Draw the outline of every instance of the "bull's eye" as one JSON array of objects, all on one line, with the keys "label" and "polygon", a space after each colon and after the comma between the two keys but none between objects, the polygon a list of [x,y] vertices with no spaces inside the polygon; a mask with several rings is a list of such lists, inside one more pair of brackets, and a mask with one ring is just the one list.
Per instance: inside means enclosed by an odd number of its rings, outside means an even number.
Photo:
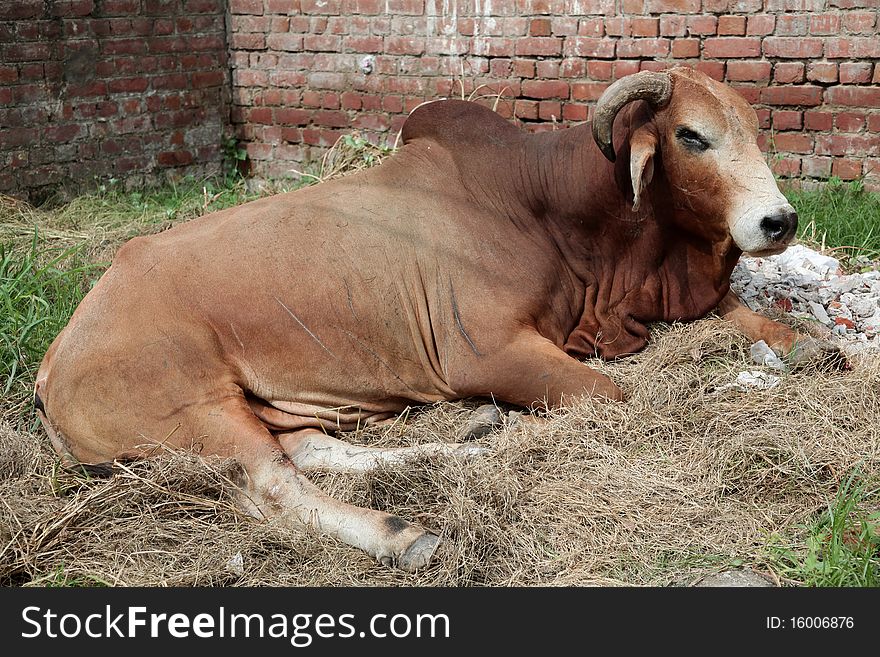
[{"label": "bull's eye", "polygon": [[688,128],[681,126],[676,129],[676,136],[681,143],[690,150],[701,152],[707,150],[710,146],[709,141],[696,132]]}]

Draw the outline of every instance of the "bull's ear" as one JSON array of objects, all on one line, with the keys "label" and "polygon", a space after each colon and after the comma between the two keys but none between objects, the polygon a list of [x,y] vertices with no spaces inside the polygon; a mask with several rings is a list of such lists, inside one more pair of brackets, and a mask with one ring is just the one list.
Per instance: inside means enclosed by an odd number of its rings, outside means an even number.
[{"label": "bull's ear", "polygon": [[649,185],[653,177],[654,169],[653,159],[658,141],[655,131],[646,125],[641,127],[634,132],[630,139],[630,172],[633,190],[633,212],[637,212],[640,206],[641,195],[643,190]]}]

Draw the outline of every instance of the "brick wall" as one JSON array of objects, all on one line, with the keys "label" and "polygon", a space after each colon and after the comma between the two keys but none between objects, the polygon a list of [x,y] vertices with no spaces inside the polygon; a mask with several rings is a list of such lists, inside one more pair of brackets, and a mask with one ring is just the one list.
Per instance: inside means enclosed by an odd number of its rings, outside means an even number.
[{"label": "brick wall", "polygon": [[393,138],[408,112],[425,99],[473,93],[504,92],[499,111],[537,129],[589,119],[591,106],[611,81],[635,71],[686,63],[733,85],[756,106],[763,129],[761,141],[776,172],[783,177],[865,179],[869,186],[880,188],[880,0],[230,0],[229,37],[233,92],[232,120],[258,175],[283,176],[315,157],[345,131],[357,128],[377,138]]},{"label": "brick wall", "polygon": [[225,27],[226,0],[0,0],[0,191],[42,199],[64,184],[93,184],[96,179],[117,177],[140,183],[166,171],[203,173],[220,165],[222,132],[228,117],[228,70]]}]

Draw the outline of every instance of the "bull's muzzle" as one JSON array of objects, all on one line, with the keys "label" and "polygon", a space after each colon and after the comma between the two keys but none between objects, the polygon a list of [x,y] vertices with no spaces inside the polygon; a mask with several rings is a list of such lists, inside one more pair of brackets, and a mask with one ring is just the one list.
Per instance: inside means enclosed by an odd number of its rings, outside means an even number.
[{"label": "bull's muzzle", "polygon": [[788,243],[794,236],[796,232],[798,224],[798,216],[795,210],[791,208],[787,208],[763,217],[760,223],[760,227],[770,242],[777,244]]}]

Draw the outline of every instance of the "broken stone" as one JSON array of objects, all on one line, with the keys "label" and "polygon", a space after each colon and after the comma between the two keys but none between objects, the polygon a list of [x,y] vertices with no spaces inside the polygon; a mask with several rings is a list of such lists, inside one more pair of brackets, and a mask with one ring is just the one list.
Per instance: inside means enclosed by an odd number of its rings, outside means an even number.
[{"label": "broken stone", "polygon": [[767,345],[765,341],[761,340],[753,344],[750,348],[750,354],[753,360],[756,364],[766,366],[780,371],[784,371],[788,368],[779,358],[773,350]]},{"label": "broken stone", "polygon": [[815,318],[823,324],[830,325],[832,322],[827,312],[824,307],[820,304],[813,301],[809,301],[809,307],[811,312]]},{"label": "broken stone", "polygon": [[767,579],[753,571],[741,569],[739,570],[730,570],[706,576],[701,581],[696,584],[697,587],[774,587]]}]

